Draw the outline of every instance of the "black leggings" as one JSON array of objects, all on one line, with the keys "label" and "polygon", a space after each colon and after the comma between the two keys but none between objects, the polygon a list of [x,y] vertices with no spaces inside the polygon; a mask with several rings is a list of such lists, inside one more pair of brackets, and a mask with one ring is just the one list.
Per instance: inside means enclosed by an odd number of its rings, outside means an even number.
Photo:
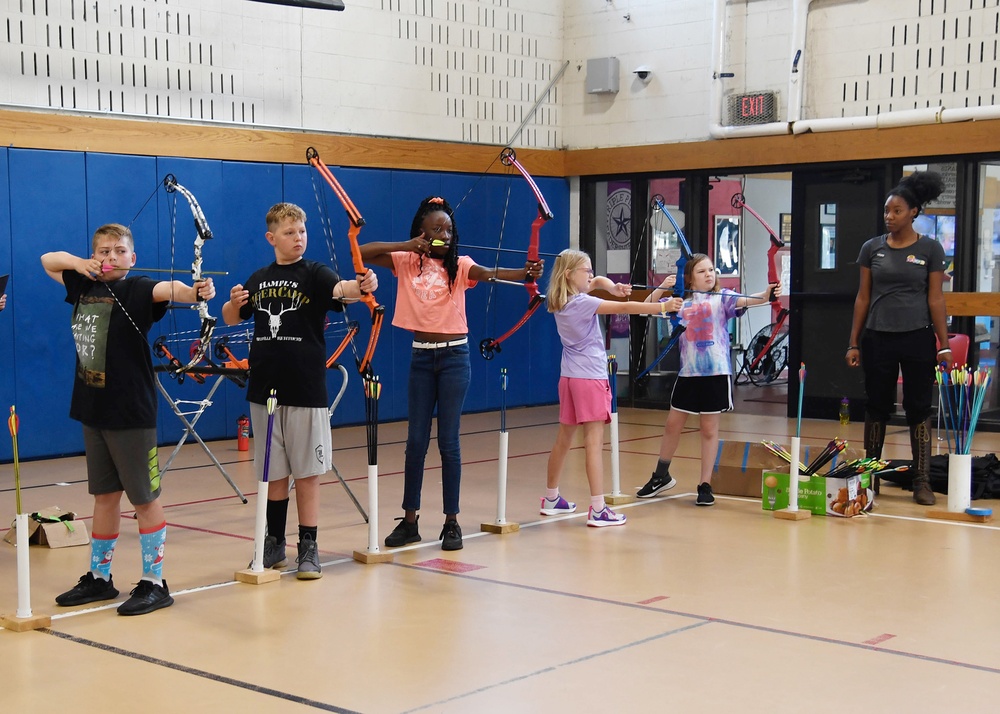
[{"label": "black leggings", "polygon": [[929,326],[909,332],[895,333],[866,330],[861,340],[862,365],[864,373],[867,398],[867,413],[874,421],[885,422],[895,411],[898,376],[902,373],[903,396],[902,403],[908,425],[913,426],[925,421],[931,415],[936,363],[936,342],[933,329]]}]

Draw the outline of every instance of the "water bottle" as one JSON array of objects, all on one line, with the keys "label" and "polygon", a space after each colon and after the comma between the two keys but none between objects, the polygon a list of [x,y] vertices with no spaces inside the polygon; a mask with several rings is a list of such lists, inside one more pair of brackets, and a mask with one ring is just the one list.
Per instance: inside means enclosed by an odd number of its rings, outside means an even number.
[{"label": "water bottle", "polygon": [[839,415],[840,425],[848,425],[850,422],[849,399],[845,397],[840,402]]}]

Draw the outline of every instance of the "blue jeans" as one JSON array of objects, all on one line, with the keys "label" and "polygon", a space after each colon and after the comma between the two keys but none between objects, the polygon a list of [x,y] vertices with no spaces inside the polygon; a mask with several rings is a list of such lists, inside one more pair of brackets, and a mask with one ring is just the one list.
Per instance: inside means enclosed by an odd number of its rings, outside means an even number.
[{"label": "blue jeans", "polygon": [[435,349],[412,349],[408,391],[408,433],[405,457],[405,480],[402,506],[404,510],[419,510],[426,454],[429,446],[432,420],[436,405],[438,422],[438,445],[442,461],[443,509],[444,514],[458,514],[461,474],[460,421],[465,398],[471,381],[471,373],[468,343],[458,346]]}]

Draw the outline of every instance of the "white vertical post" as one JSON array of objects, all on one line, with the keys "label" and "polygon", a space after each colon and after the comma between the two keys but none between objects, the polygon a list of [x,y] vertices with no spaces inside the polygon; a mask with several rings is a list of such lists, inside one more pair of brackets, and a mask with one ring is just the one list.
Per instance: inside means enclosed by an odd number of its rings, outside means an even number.
[{"label": "white vertical post", "polygon": [[798,512],[798,506],[799,467],[801,446],[800,437],[796,436],[791,438],[791,457],[789,487],[789,500],[788,511],[793,512]]},{"label": "white vertical post", "polygon": [[17,572],[18,584],[18,604],[16,616],[20,618],[28,618],[32,616],[32,612],[30,604],[30,574],[28,528],[28,515],[20,512],[16,517]]},{"label": "white vertical post", "polygon": [[378,536],[378,468],[377,464],[369,464],[367,472],[369,499],[369,503],[368,507],[369,517],[368,551],[372,553],[379,553]]},{"label": "white vertical post", "polygon": [[608,373],[611,396],[610,438],[611,454],[612,498],[621,497],[620,482],[620,456],[619,433],[619,416],[617,406],[617,365],[616,356],[612,354],[608,359]]},{"label": "white vertical post", "polygon": [[268,481],[258,481],[258,487],[256,509],[256,515],[254,535],[254,556],[251,568],[252,572],[259,573],[264,571],[263,562],[264,545],[266,526],[266,509],[269,487]]},{"label": "white vertical post", "polygon": [[517,532],[520,527],[518,523],[507,522],[506,515],[508,457],[508,446],[509,436],[506,426],[506,394],[508,381],[506,368],[501,368],[500,375],[501,400],[500,405],[500,422],[497,485],[497,502],[496,519],[492,522],[485,522],[481,524],[481,531],[499,534],[505,534]]},{"label": "white vertical post", "polygon": [[498,475],[497,504],[497,511],[496,524],[503,525],[506,521],[505,514],[506,494],[508,451],[509,434],[505,431],[500,431],[499,438]]}]

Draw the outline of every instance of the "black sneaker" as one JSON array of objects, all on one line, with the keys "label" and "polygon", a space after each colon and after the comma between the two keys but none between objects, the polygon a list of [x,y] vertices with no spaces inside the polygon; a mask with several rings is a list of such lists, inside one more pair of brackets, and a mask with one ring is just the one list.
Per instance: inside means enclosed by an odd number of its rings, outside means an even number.
[{"label": "black sneaker", "polygon": [[410,543],[419,542],[421,537],[418,531],[418,525],[419,517],[418,515],[413,523],[406,522],[405,518],[397,518],[399,523],[390,534],[386,537],[384,542],[387,547],[399,547]]},{"label": "black sneaker", "polygon": [[74,606],[104,600],[109,600],[118,597],[119,591],[113,586],[113,577],[106,581],[104,579],[95,577],[93,573],[89,571],[80,578],[76,586],[70,590],[59,595],[54,599],[58,606]]},{"label": "black sneaker", "polygon": [[653,474],[650,479],[637,493],[637,498],[651,498],[659,494],[661,491],[668,490],[676,485],[676,480],[668,474],[664,480]]},{"label": "black sneaker", "polygon": [[447,551],[453,551],[463,549],[462,531],[457,521],[447,521],[442,530],[440,538],[442,542],[442,550]]},{"label": "black sneaker", "polygon": [[118,607],[117,611],[119,615],[128,616],[146,614],[172,605],[174,601],[169,592],[166,580],[162,580],[162,585],[157,585],[147,580],[140,580],[130,594],[131,598]]},{"label": "black sneaker", "polygon": [[710,484],[706,482],[703,482],[698,485],[696,503],[697,506],[711,506],[715,504],[715,498]]}]

